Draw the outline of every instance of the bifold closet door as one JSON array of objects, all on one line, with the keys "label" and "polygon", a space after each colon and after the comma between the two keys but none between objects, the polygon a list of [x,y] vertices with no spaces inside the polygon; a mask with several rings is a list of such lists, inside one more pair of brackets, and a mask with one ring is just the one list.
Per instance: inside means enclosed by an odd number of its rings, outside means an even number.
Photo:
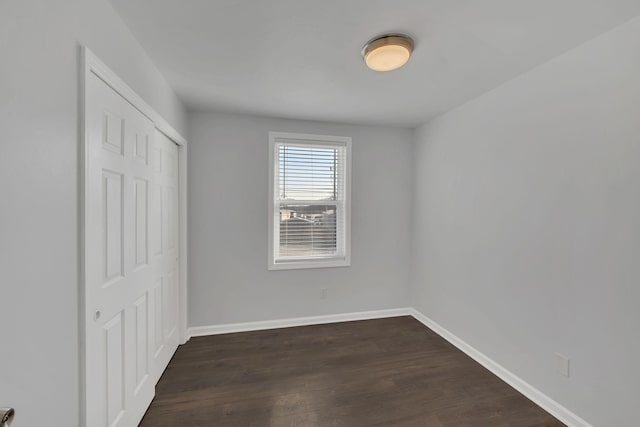
[{"label": "bifold closet door", "polygon": [[156,383],[178,344],[178,273],[177,269],[178,239],[178,147],[157,131],[150,120],[94,74],[90,74],[86,80],[85,131],[87,137],[85,159],[85,320],[85,391],[86,425],[92,427],[137,427],[153,397]]},{"label": "bifold closet door", "polygon": [[153,264],[152,307],[154,319],[154,328],[152,340],[154,375],[157,381],[169,362],[179,344],[178,314],[179,300],[178,278],[179,244],[179,221],[178,149],[177,145],[160,132],[156,131],[154,140],[153,157],[153,184],[151,192],[151,225],[152,229],[151,252]]}]

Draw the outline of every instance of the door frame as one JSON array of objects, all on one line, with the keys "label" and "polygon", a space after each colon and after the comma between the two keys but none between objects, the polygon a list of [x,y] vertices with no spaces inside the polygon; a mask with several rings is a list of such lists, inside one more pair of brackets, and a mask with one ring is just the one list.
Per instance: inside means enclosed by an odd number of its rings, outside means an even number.
[{"label": "door frame", "polygon": [[87,333],[85,322],[87,306],[85,289],[86,285],[85,266],[87,255],[88,239],[85,231],[87,227],[86,207],[87,199],[87,182],[88,170],[87,151],[88,137],[85,110],[90,98],[85,88],[85,83],[93,74],[105,83],[143,114],[152,121],[156,129],[176,144],[178,148],[179,210],[179,261],[178,290],[179,294],[178,313],[178,331],[181,345],[189,340],[187,325],[188,253],[188,216],[187,204],[188,150],[187,140],[89,49],[85,46],[80,46],[80,85],[79,180],[79,259],[79,346],[80,426],[87,426],[86,413],[86,342],[85,338]]}]

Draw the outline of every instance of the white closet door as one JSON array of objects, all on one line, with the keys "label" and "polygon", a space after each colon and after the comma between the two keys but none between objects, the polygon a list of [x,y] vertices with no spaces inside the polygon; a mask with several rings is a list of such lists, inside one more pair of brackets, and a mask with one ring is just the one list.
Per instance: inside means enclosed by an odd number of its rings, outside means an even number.
[{"label": "white closet door", "polygon": [[154,367],[151,346],[153,282],[156,270],[150,250],[150,194],[154,185],[152,150],[155,132],[153,123],[92,73],[86,81],[87,100],[85,124],[87,136],[86,155],[85,254],[86,420],[89,427],[123,427],[136,426],[144,414],[154,395],[156,372]]},{"label": "white closet door", "polygon": [[179,304],[178,275],[179,239],[179,211],[178,149],[177,145],[160,132],[156,130],[153,148],[153,186],[151,192],[151,225],[152,229],[151,254],[153,261],[153,276],[152,295],[153,325],[152,350],[155,380],[159,379],[179,344],[178,312]]}]

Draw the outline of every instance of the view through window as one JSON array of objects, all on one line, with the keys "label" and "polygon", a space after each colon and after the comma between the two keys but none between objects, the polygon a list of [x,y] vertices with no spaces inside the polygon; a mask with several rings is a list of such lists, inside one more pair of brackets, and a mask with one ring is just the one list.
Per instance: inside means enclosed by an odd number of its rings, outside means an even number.
[{"label": "view through window", "polygon": [[335,259],[345,259],[346,253],[345,231],[346,225],[346,165],[347,143],[297,140],[279,140],[274,143],[274,176],[274,219],[273,223],[274,251],[274,262],[289,263],[304,261]]}]

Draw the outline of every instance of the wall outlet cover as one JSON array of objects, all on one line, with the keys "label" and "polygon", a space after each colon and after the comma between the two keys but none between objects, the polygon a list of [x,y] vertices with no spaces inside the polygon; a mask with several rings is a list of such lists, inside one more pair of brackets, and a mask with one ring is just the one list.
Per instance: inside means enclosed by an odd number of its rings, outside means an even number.
[{"label": "wall outlet cover", "polygon": [[570,361],[569,357],[559,353],[555,353],[556,359],[556,368],[559,373],[564,376],[568,378],[570,377]]}]

